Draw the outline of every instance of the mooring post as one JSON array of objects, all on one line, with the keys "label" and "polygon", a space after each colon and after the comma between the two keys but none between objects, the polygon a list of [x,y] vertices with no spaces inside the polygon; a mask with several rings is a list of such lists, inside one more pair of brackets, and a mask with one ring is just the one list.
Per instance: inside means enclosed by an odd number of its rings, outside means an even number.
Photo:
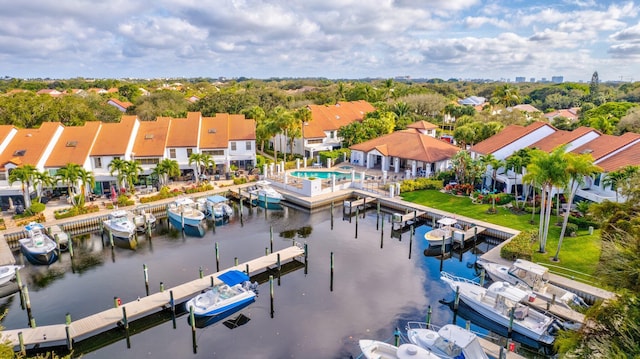
[{"label": "mooring post", "polygon": [[210,286],[213,287],[214,287],[214,276],[210,276]]},{"label": "mooring post", "polygon": [[330,216],[331,230],[333,230],[334,220],[334,201],[331,202],[330,212]]},{"label": "mooring post", "polygon": [[432,309],[430,304],[428,307],[428,308],[426,320],[426,328],[429,329],[431,328],[431,323]]},{"label": "mooring post", "polygon": [[271,318],[274,318],[274,288],[273,275],[270,275],[269,278],[270,298],[270,314]]},{"label": "mooring post", "polygon": [[366,216],[366,197],[364,197],[363,200],[363,220]]},{"label": "mooring post", "polygon": [[459,304],[459,286],[456,286],[456,290],[454,302],[454,311],[456,311],[457,312]]},{"label": "mooring post", "polygon": [[270,225],[270,252],[273,253],[273,227],[274,226]]},{"label": "mooring post", "polygon": [[184,214],[181,210],[181,231],[184,232],[185,230],[185,223],[184,218]]},{"label": "mooring post", "polygon": [[397,348],[400,344],[400,332],[399,328],[396,327],[394,333],[394,344]]},{"label": "mooring post", "polygon": [[281,270],[281,260],[280,253],[277,253],[277,269],[279,273]]},{"label": "mooring post", "polygon": [[22,289],[24,296],[26,309],[29,311],[30,311],[31,307],[30,301],[28,288],[27,285],[23,285]]},{"label": "mooring post", "polygon": [[120,303],[120,299],[116,296],[114,296],[114,308],[118,308]]},{"label": "mooring post", "polygon": [[250,264],[246,263],[246,268],[245,270],[247,275],[249,275],[250,271],[249,273],[249,265]]},{"label": "mooring post", "polygon": [[358,236],[358,224],[359,210],[360,209],[356,208],[355,226],[355,238],[359,237]]},{"label": "mooring post", "polygon": [[379,199],[375,202],[377,202],[376,219],[376,230],[379,230],[380,211],[380,201]]},{"label": "mooring post", "polygon": [[199,278],[202,279],[203,277],[203,268],[201,265],[199,268]]},{"label": "mooring post", "polygon": [[162,282],[160,282],[160,292],[164,292],[164,283]]},{"label": "mooring post", "polygon": [[108,234],[109,240],[111,247],[114,247],[114,243],[113,234],[111,230],[108,230]]},{"label": "mooring post", "polygon": [[68,243],[68,251],[72,260],[74,257],[73,241],[71,236],[67,233]]},{"label": "mooring post", "polygon": [[268,201],[268,197],[265,193],[264,199],[265,205],[265,219],[267,219]]},{"label": "mooring post", "polygon": [[149,217],[146,217],[146,223],[145,230],[146,228],[146,233],[149,239],[152,237],[152,226]]},{"label": "mooring post", "polygon": [[554,294],[553,293],[552,298],[551,304],[554,305],[556,301],[556,294]]},{"label": "mooring post", "polygon": [[65,326],[65,331],[67,344],[67,348],[69,351],[73,350],[73,341],[70,334],[70,329],[68,325]]},{"label": "mooring post", "polygon": [[176,329],[176,319],[175,306],[175,302],[174,297],[173,290],[170,290],[170,303],[169,301],[171,313],[173,326],[173,329]]},{"label": "mooring post", "polygon": [[60,254],[60,246],[59,235],[57,233],[54,235],[54,239],[56,246],[56,253]]},{"label": "mooring post", "polygon": [[149,293],[149,283],[148,272],[148,268],[146,264],[143,264],[143,270],[145,286],[146,294],[148,297]]},{"label": "mooring post", "polygon": [[508,329],[508,334],[507,338],[510,339],[512,336],[513,324],[515,311],[515,307],[512,307],[510,311],[509,317],[510,317]]},{"label": "mooring post", "polygon": [[334,254],[332,251],[330,254],[330,290],[332,293],[333,289],[333,285],[334,271]]},{"label": "mooring post", "polygon": [[24,343],[23,332],[18,332],[18,336],[20,349],[20,353],[23,355],[26,355],[26,349]]},{"label": "mooring post", "polygon": [[215,244],[215,249],[216,267],[216,272],[218,272],[220,271],[219,266],[219,246],[217,241]]},{"label": "mooring post", "polygon": [[409,254],[408,258],[411,259],[412,252],[412,248],[413,244],[412,245],[413,237],[413,223],[410,227],[410,231],[409,248]]},{"label": "mooring post", "polygon": [[238,266],[239,261],[238,263],[238,257],[234,257],[234,266]]},{"label": "mooring post", "polygon": [[308,245],[305,241],[304,246],[304,259],[305,263],[307,262],[308,258]]},{"label": "mooring post", "polygon": [[191,326],[192,338],[192,345],[194,354],[197,353],[196,328],[195,322],[194,307],[190,305],[189,310],[189,318]]},{"label": "mooring post", "polygon": [[127,348],[129,348],[131,347],[130,338],[129,328],[129,324],[127,319],[126,308],[125,306],[122,306],[123,324],[125,331],[126,340],[127,344]]},{"label": "mooring post", "polygon": [[268,256],[270,252],[269,249],[269,247],[265,247],[265,256]]},{"label": "mooring post", "polygon": [[468,320],[466,320],[465,324],[465,328],[468,332],[470,329],[471,322]]}]

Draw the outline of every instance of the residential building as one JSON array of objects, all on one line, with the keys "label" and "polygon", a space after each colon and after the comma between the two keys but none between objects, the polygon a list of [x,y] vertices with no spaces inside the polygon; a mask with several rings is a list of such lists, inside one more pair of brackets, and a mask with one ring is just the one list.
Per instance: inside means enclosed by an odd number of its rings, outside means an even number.
[{"label": "residential building", "polygon": [[203,117],[199,138],[200,138],[199,149],[200,153],[211,155],[215,163],[215,168],[214,173],[219,175],[227,173],[232,167],[240,169],[249,170],[255,167],[256,155],[256,135],[255,130],[256,124],[254,119],[247,119],[242,115],[216,114],[216,117]]},{"label": "residential building", "polygon": [[130,107],[134,105],[130,102],[125,101],[121,101],[115,98],[112,98],[107,101],[107,104],[115,107],[120,111],[124,113]]},{"label": "residential building", "polygon": [[192,153],[197,153],[199,141],[200,126],[202,117],[200,112],[189,112],[186,118],[171,118],[169,128],[165,150],[164,157],[178,161],[181,172],[181,176],[186,176],[193,177],[193,165],[188,163]]},{"label": "residential building", "polygon": [[171,119],[167,117],[159,117],[154,121],[139,121],[139,127],[135,136],[133,148],[131,155],[131,159],[139,163],[143,170],[140,177],[143,183],[147,185],[154,185],[151,175],[154,168],[164,159],[166,143]]}]

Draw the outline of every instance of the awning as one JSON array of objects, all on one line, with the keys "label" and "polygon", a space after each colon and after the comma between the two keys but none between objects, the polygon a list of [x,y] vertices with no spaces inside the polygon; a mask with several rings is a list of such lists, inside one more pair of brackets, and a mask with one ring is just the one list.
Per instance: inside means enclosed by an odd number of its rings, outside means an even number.
[{"label": "awning", "polygon": [[236,270],[231,270],[229,271],[224,273],[218,276],[218,279],[222,280],[224,283],[230,286],[233,286],[250,280],[249,276],[248,276],[243,272]]}]

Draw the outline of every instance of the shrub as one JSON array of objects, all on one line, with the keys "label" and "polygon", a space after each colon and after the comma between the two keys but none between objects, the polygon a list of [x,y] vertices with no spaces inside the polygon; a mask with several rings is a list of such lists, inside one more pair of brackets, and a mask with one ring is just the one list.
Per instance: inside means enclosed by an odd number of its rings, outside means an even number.
[{"label": "shrub", "polygon": [[443,184],[442,180],[423,178],[418,178],[414,179],[404,180],[401,184],[400,189],[401,193],[409,192],[419,190],[431,189],[432,190],[437,190],[442,188]]},{"label": "shrub", "polygon": [[119,207],[123,207],[132,205],[135,203],[132,199],[131,201],[128,196],[124,194],[120,194],[117,199],[117,203]]},{"label": "shrub", "polygon": [[570,236],[575,236],[577,233],[578,229],[578,225],[576,224],[571,223],[567,223],[566,232],[567,235]]},{"label": "shrub", "polygon": [[533,252],[531,247],[531,243],[536,240],[537,236],[537,231],[531,230],[529,231],[524,231],[512,238],[509,242],[502,246],[500,254],[501,257],[510,260],[520,259],[531,260],[533,257]]},{"label": "shrub", "polygon": [[6,230],[6,225],[4,219],[5,218],[0,218],[0,230]]},{"label": "shrub", "polygon": [[45,204],[44,204],[37,202],[33,202],[29,209],[32,213],[40,213],[44,211],[46,207]]},{"label": "shrub", "polygon": [[37,213],[39,214],[28,216],[30,217],[23,217],[23,219],[15,222],[16,226],[18,227],[22,227],[32,222],[37,222],[42,223],[46,221],[46,219],[43,213]]},{"label": "shrub", "polygon": [[593,221],[586,218],[582,217],[581,218],[573,216],[569,216],[568,222],[577,225],[579,229],[587,229],[591,226],[595,228],[600,228],[600,223],[596,222]]}]

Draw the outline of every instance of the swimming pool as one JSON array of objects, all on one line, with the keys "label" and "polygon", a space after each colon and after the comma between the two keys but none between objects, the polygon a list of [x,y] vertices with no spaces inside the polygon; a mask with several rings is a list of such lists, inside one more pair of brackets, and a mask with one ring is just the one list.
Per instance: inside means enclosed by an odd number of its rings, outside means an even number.
[{"label": "swimming pool", "polygon": [[[346,172],[330,171],[312,171],[298,170],[290,173],[291,176],[301,178],[309,178],[313,177],[317,179],[331,179],[333,174],[336,176],[336,180],[351,180],[351,173]],[[361,174],[355,172],[355,179],[359,181]],[[371,177],[369,176],[364,177],[368,179]]]}]

